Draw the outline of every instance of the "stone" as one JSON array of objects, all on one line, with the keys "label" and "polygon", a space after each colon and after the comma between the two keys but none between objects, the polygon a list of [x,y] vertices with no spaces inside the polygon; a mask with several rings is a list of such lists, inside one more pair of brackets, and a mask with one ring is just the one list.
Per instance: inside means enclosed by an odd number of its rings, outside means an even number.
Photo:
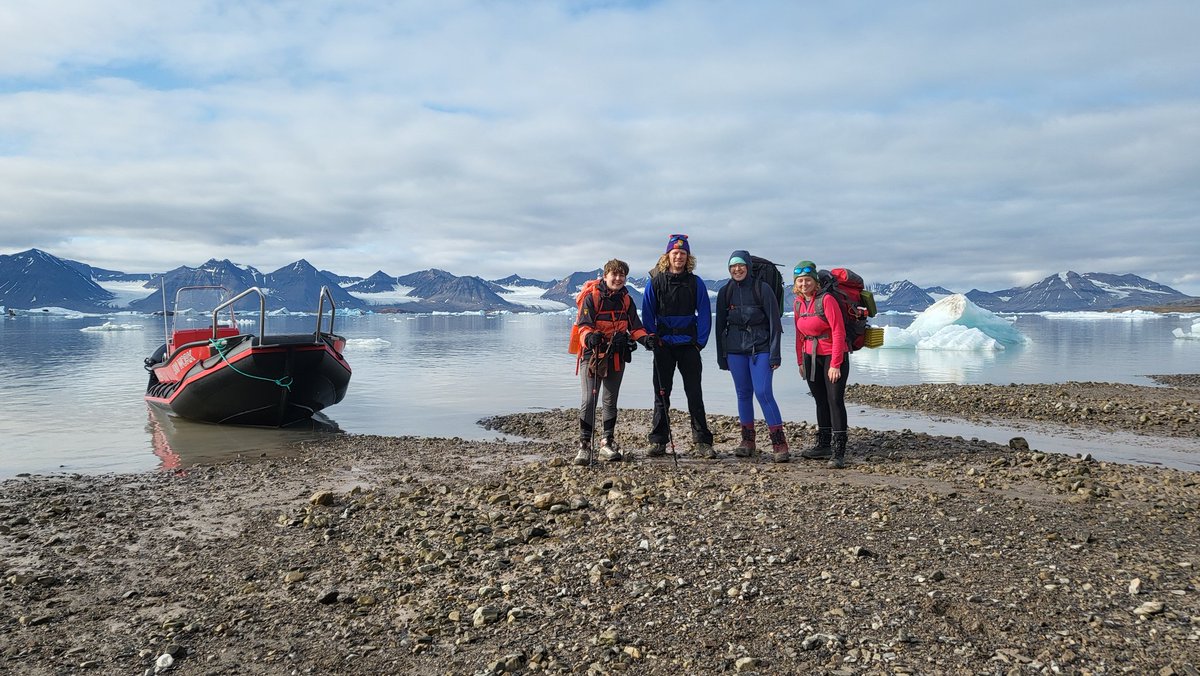
[{"label": "stone", "polygon": [[735,662],[735,673],[744,673],[752,671],[759,668],[762,662],[757,658],[751,657],[740,657]]},{"label": "stone", "polygon": [[1165,605],[1163,602],[1155,601],[1147,601],[1134,610],[1134,614],[1144,617],[1161,613],[1165,609]]},{"label": "stone", "polygon": [[334,495],[332,491],[326,490],[322,490],[314,493],[309,499],[309,503],[313,505],[324,506],[330,506],[334,504]]}]

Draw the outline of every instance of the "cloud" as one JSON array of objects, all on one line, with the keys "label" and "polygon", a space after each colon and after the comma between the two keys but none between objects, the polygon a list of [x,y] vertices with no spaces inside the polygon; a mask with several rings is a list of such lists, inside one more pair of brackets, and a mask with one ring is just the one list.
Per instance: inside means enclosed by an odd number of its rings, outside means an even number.
[{"label": "cloud", "polygon": [[1200,295],[1189,252],[1196,252],[1200,175],[1200,52],[1187,32],[1200,13],[1188,3],[850,3],[819,7],[807,3],[661,2],[153,3],[151,2],[20,3],[0,14],[0,251],[37,247],[106,268],[148,272],[225,256],[268,271],[302,257],[322,268],[359,275],[440,267],[459,274],[559,277],[617,256],[648,269],[672,231],[689,232],[705,276],[721,277],[727,252],[746,247],[788,265],[801,258],[851,266],[876,282],[904,278],[959,290],[1004,288],[1065,269],[1141,274]]}]

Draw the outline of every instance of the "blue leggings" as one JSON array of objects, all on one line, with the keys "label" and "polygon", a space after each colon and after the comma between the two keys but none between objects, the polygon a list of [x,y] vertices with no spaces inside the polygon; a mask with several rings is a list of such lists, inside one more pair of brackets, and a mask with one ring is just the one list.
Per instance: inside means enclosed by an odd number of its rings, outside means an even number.
[{"label": "blue leggings", "polygon": [[772,388],[773,370],[770,366],[770,354],[763,352],[752,355],[727,353],[727,362],[734,382],[737,399],[739,420],[744,426],[754,423],[753,398],[757,398],[768,426],[782,425],[781,413],[774,397]]}]

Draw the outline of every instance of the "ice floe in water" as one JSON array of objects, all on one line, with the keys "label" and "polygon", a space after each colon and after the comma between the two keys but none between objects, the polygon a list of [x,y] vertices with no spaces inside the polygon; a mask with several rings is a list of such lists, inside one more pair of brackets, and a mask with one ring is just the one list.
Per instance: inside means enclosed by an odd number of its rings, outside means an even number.
[{"label": "ice floe in water", "polygon": [[377,350],[386,348],[392,345],[390,341],[380,338],[351,338],[346,341],[346,345],[347,349],[364,350]]},{"label": "ice floe in water", "polygon": [[1196,322],[1191,326],[1190,331],[1186,331],[1180,328],[1175,328],[1172,333],[1178,339],[1183,339],[1200,340],[1200,322]]},{"label": "ice floe in water", "polygon": [[99,325],[81,328],[80,331],[85,332],[104,332],[121,331],[142,330],[144,326],[135,324],[120,324],[109,322]]},{"label": "ice floe in water", "polygon": [[958,351],[1003,350],[1008,346],[1024,344],[1029,340],[1007,320],[975,304],[961,294],[954,294],[937,301],[923,312],[906,328],[885,326],[884,348]]}]

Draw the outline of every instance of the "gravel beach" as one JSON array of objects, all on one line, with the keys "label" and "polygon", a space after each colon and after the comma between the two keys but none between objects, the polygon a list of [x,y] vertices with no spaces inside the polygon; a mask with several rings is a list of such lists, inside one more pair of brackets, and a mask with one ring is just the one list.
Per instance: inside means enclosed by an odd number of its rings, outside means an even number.
[{"label": "gravel beach", "polygon": [[[678,458],[649,459],[639,450],[650,420],[647,411],[622,411],[619,433],[635,460],[581,469],[568,463],[576,427],[574,410],[556,410],[490,418],[484,426],[508,436],[490,441],[345,435],[297,448],[297,456],[135,475],[21,477],[3,482],[0,494],[0,673],[358,674],[643,673],[899,674],[1200,674],[1200,484],[1195,473],[1040,452],[1015,439],[1006,445],[906,431],[851,430],[848,469],[831,471],[823,462],[732,458],[737,420],[711,415],[721,460],[697,460],[680,441]],[[1166,388],[1080,383],[1034,386],[853,387],[854,401],[968,417],[976,415],[1136,432],[1147,437],[1197,437],[1198,378],[1178,375]],[[787,425],[794,447],[810,442],[814,429],[804,424]],[[686,440],[686,417],[675,412],[675,440]]]}]

